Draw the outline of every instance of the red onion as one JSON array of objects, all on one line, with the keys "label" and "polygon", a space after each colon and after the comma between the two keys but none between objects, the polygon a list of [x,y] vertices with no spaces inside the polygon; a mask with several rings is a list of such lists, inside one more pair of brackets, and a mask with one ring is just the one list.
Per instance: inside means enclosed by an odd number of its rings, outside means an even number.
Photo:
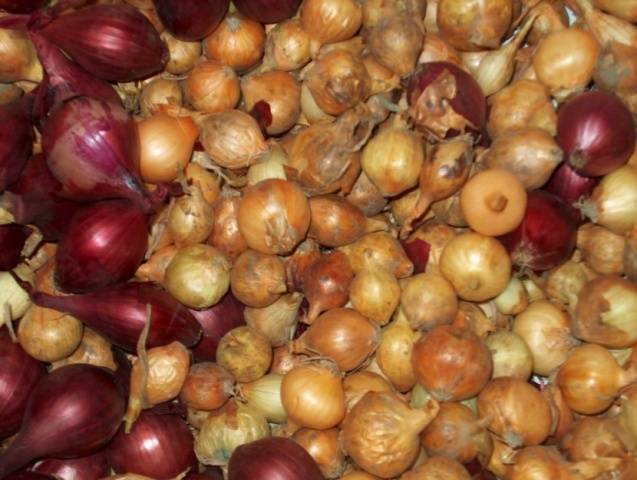
[{"label": "red onion", "polygon": [[26,471],[24,472],[20,472],[9,476],[4,478],[4,480],[59,480],[49,475],[37,472]]},{"label": "red onion", "polygon": [[535,270],[547,270],[555,267],[569,258],[575,246],[576,240],[576,222],[567,205],[558,196],[539,190],[528,192],[526,211],[523,220],[515,230],[499,238],[510,253],[513,263],[521,267],[525,267]]},{"label": "red onion", "polygon": [[228,467],[228,480],[246,480],[250,479],[269,480],[323,480],[323,476],[317,464],[305,449],[291,439],[282,437],[268,437],[239,446],[231,456]]},{"label": "red onion", "polygon": [[42,364],[28,355],[22,348],[19,343],[14,343],[9,336],[7,329],[3,326],[0,330],[0,438],[4,438],[15,434],[19,429],[26,406],[26,401],[32,390],[44,375],[45,371]]},{"label": "red onion", "polygon": [[187,346],[193,346],[201,337],[201,327],[192,314],[159,286],[148,283],[137,283],[131,282],[98,289],[89,293],[66,296],[54,296],[39,292],[32,293],[32,301],[38,305],[71,314],[107,338],[113,343],[128,351],[134,352],[140,335],[147,320],[147,305],[151,306],[151,323],[147,343],[148,348],[165,345],[173,341],[179,341]]},{"label": "red onion", "polygon": [[40,34],[31,31],[30,37],[35,46],[44,69],[45,75],[37,90],[35,112],[40,119],[45,119],[50,111],[66,100],[79,95],[84,95],[120,104],[120,99],[116,92],[108,82],[98,79],[79,66],[70,61],[59,49],[48,41]]},{"label": "red onion", "polygon": [[49,0],[0,0],[0,9],[3,9],[11,13],[28,13],[33,11],[41,7],[46,4]]},{"label": "red onion", "polygon": [[24,246],[26,240],[30,235],[32,230],[26,226],[14,224],[0,226],[0,255],[0,271],[7,271],[12,269],[21,261],[21,252]]},{"label": "red onion", "polygon": [[151,22],[138,9],[126,4],[101,4],[86,7],[55,18],[41,28],[41,33],[48,39],[66,52],[80,65],[90,73],[101,79],[116,82],[127,82],[144,78],[161,71],[168,60],[168,51]]},{"label": "red onion", "polygon": [[[468,73],[456,65],[448,62],[427,62],[418,66],[414,73],[410,76],[407,86],[407,99],[410,107],[409,114],[417,129],[427,131],[440,138],[448,137],[459,134],[466,130],[483,133],[486,120],[487,110],[486,100],[481,88],[474,78]],[[456,113],[456,120],[450,119],[449,110]]]},{"label": "red onion", "polygon": [[92,455],[73,459],[63,459],[49,458],[37,462],[31,469],[36,472],[51,475],[62,480],[98,480],[109,475],[110,469],[105,451],[103,450]]},{"label": "red onion", "polygon": [[601,91],[590,91],[578,95],[567,101],[559,110],[557,124],[557,140],[567,156],[567,161],[578,173],[589,176],[602,176],[626,163],[634,150],[636,139],[636,129],[631,113],[621,100],[612,93]]},{"label": "red onion", "polygon": [[197,462],[194,452],[194,441],[187,424],[178,415],[159,415],[145,411],[139,416],[128,435],[122,427],[109,446],[107,452],[111,465],[116,473],[134,473],[151,477],[157,480],[166,480],[174,478],[190,467],[196,466]]},{"label": "red onion", "polygon": [[65,234],[61,239],[56,254],[56,283],[66,291],[78,292],[114,284],[130,279],[142,262],[148,245],[148,229],[145,214],[128,201],[106,201],[89,205],[74,215]]},{"label": "red onion", "polygon": [[31,154],[34,137],[30,113],[34,96],[28,95],[18,100],[0,106],[0,191],[4,190],[18,179],[25,165]]},{"label": "red onion", "polygon": [[63,195],[72,200],[88,201],[112,198],[127,198],[141,206],[144,211],[152,210],[153,201],[143,185],[139,171],[140,146],[136,123],[120,105],[87,97],[76,97],[66,102],[52,112],[44,128],[42,140],[43,149],[47,157],[47,165],[55,177],[63,184]]},{"label": "red onion", "polygon": [[182,40],[189,41],[201,40],[213,32],[218,26],[228,10],[229,0],[154,0],[155,8],[164,27],[176,37]]},{"label": "red onion", "polygon": [[415,237],[413,240],[404,240],[400,242],[407,256],[414,266],[414,274],[422,273],[425,271],[428,261],[431,248],[431,245],[423,240]]},{"label": "red onion", "polygon": [[302,0],[234,0],[233,2],[239,12],[251,19],[261,23],[268,24],[278,23],[286,19],[294,16]]},{"label": "red onion", "polygon": [[125,407],[125,400],[111,372],[105,369],[86,364],[75,364],[62,367],[50,373],[39,382],[29,397],[20,431],[13,442],[0,458],[0,479],[22,467],[35,459],[47,456],[64,457],[84,456],[94,453],[103,446],[115,435],[124,415]]},{"label": "red onion", "polygon": [[184,480],[224,480],[222,470],[218,467],[207,467],[204,473],[190,473],[186,476]]},{"label": "red onion", "polygon": [[36,154],[28,161],[19,180],[10,187],[4,194],[0,202],[2,206],[12,213],[17,223],[35,225],[40,229],[45,241],[57,241],[68,225],[68,221],[83,205],[77,202],[59,198],[57,194],[61,191],[62,185],[51,173],[47,167],[44,155]]},{"label": "red onion", "polygon": [[599,183],[599,179],[581,175],[574,170],[569,164],[564,162],[554,171],[551,177],[543,189],[558,196],[569,206],[576,219],[583,221],[584,217],[579,210],[573,205],[581,200],[590,196],[595,186]]},{"label": "red onion", "polygon": [[243,314],[245,306],[234,297],[230,291],[219,302],[209,309],[203,310],[189,310],[201,325],[203,329],[203,335],[201,341],[192,350],[195,360],[199,362],[204,361],[216,361],[216,353],[218,344],[221,338],[230,330],[239,326],[245,325]]}]

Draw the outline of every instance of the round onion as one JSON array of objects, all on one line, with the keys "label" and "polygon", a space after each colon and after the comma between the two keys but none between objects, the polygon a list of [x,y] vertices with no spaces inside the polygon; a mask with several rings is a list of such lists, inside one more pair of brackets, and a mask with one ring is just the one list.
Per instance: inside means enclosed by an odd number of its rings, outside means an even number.
[{"label": "round onion", "polygon": [[230,13],[223,19],[218,28],[203,41],[206,56],[219,62],[235,70],[240,71],[248,70],[257,63],[263,54],[266,37],[263,26],[258,22],[242,16],[236,13]]},{"label": "round onion", "polygon": [[241,95],[240,82],[234,70],[228,66],[215,60],[208,60],[199,63],[190,71],[183,85],[184,95],[189,104],[198,111],[209,113],[221,112],[234,108],[237,104]]},{"label": "round onion", "polygon": [[533,359],[532,352],[523,338],[513,331],[508,331],[500,330],[487,336],[485,343],[491,353],[493,364],[493,378],[506,377],[511,377],[525,380],[529,379],[533,370]]},{"label": "round onion", "polygon": [[217,363],[228,370],[238,382],[250,382],[261,378],[268,370],[272,361],[272,348],[267,338],[256,330],[246,326],[233,328],[223,336],[219,343],[216,354]]},{"label": "round onion", "polygon": [[286,290],[286,271],[282,260],[277,256],[263,253],[253,250],[247,250],[236,259],[230,273],[230,285],[234,296],[246,306],[260,308],[270,305],[280,298]]},{"label": "round onion", "polygon": [[327,478],[340,478],[345,466],[345,458],[340,445],[339,438],[339,429],[333,429],[323,430],[301,429],[296,432],[292,438],[307,450],[320,468],[323,475]]}]

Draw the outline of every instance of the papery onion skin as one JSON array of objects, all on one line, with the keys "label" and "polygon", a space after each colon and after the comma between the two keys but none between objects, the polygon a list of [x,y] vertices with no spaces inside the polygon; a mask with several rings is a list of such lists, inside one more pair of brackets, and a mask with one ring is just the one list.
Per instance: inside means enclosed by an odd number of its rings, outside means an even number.
[{"label": "papery onion skin", "polygon": [[637,137],[635,123],[630,112],[620,99],[611,93],[600,91],[591,91],[575,96],[564,104],[558,112],[557,133],[557,140],[564,150],[569,164],[581,174],[595,177],[605,175],[626,163],[634,150]]},{"label": "papery onion skin", "polygon": [[323,476],[318,466],[311,456],[302,447],[292,440],[284,437],[271,437],[244,444],[237,448],[230,459],[228,467],[228,480],[245,480],[250,479],[271,480],[323,480]]},{"label": "papery onion skin", "polygon": [[168,58],[168,52],[158,33],[148,19],[133,7],[125,5],[92,5],[56,18],[41,30],[44,36],[67,52],[73,59],[88,71],[99,78],[117,82],[126,82],[140,79],[162,70]]},{"label": "papery onion skin", "polygon": [[426,459],[415,467],[404,474],[400,480],[469,480],[472,478],[483,478],[481,477],[471,477],[467,469],[458,461],[442,456],[434,456]]},{"label": "papery onion skin", "polygon": [[299,12],[302,27],[306,30],[313,39],[321,44],[341,42],[350,38],[359,30],[362,22],[362,10],[358,2],[351,0],[306,0],[301,7]]},{"label": "papery onion skin", "polygon": [[213,31],[219,24],[225,15],[229,5],[229,0],[152,0],[163,26],[180,40],[191,41],[201,40]]},{"label": "papery onion skin", "polygon": [[275,24],[294,16],[302,0],[236,0],[232,3],[234,3],[238,11],[250,19],[266,24]]},{"label": "papery onion skin", "polygon": [[217,364],[227,369],[237,381],[245,383],[254,381],[262,377],[268,370],[272,361],[272,349],[267,337],[255,329],[245,326],[233,328],[220,339],[216,355]]}]

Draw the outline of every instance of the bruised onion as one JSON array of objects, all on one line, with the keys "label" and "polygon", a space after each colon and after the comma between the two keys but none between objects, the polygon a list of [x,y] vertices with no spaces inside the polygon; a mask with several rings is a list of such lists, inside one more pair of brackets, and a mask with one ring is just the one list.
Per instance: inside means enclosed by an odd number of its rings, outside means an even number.
[{"label": "bruised onion", "polygon": [[190,408],[209,411],[214,410],[220,407],[230,398],[234,383],[234,379],[230,373],[224,368],[212,362],[203,362],[201,363],[196,363],[191,366],[179,395],[180,400]]}]

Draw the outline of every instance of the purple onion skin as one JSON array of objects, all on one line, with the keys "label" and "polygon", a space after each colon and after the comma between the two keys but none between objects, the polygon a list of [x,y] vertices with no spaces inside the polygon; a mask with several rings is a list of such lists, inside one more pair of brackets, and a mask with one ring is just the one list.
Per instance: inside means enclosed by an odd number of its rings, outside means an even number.
[{"label": "purple onion skin", "polygon": [[113,438],[122,420],[125,409],[125,399],[111,372],[105,369],[86,364],[74,364],[65,366],[46,375],[37,385],[29,397],[20,431],[11,445],[0,458],[0,479],[37,459],[50,456],[66,458],[90,455],[97,451]]},{"label": "purple onion skin", "polygon": [[56,254],[56,282],[62,289],[72,292],[79,292],[123,282],[131,278],[143,260],[148,244],[148,228],[145,214],[133,204],[127,201],[105,201],[89,205],[74,215],[65,234],[60,240]]},{"label": "purple onion skin", "polygon": [[224,480],[222,471],[217,467],[209,467],[205,473],[189,473],[183,480]]},{"label": "purple onion skin", "polygon": [[4,480],[59,480],[54,477],[43,473],[28,471],[23,472],[19,472],[4,478]]},{"label": "purple onion skin", "polygon": [[40,460],[30,469],[39,473],[50,475],[61,480],[98,480],[109,475],[110,469],[106,453],[102,450],[92,455],[71,459],[63,459],[51,458]]},{"label": "purple onion skin", "polygon": [[627,162],[634,150],[637,137],[635,124],[631,113],[621,100],[614,94],[602,91],[590,91],[579,94],[567,101],[558,111],[556,139],[565,152],[567,162],[580,174],[593,177],[602,176],[618,168]]},{"label": "purple onion skin", "polygon": [[7,271],[13,269],[21,261],[21,252],[24,246],[25,242],[32,232],[30,228],[23,225],[13,224],[7,225],[0,225],[0,271]]},{"label": "purple onion skin", "polygon": [[28,95],[11,103],[0,106],[0,193],[13,183],[17,181],[31,155],[34,136],[30,112],[33,100],[32,95]]},{"label": "purple onion skin", "polygon": [[121,106],[101,100],[85,97],[76,97],[64,103],[51,113],[43,132],[42,143],[48,166],[52,173],[63,185],[63,195],[68,199],[80,201],[92,201],[115,198],[126,198],[137,204],[145,211],[152,211],[152,203],[140,177],[139,169],[140,147],[139,137],[135,121]]},{"label": "purple onion skin", "polygon": [[268,24],[277,23],[294,16],[302,0],[233,0],[238,11],[247,17],[258,22]]},{"label": "purple onion skin", "polygon": [[588,198],[595,187],[599,182],[598,178],[582,176],[567,163],[563,162],[553,173],[550,179],[542,188],[542,189],[559,197],[569,206],[574,217],[578,222],[582,222],[586,219],[574,205],[583,198]]},{"label": "purple onion skin", "polygon": [[239,446],[234,452],[230,459],[228,467],[228,480],[323,480],[323,476],[317,464],[305,449],[291,439],[282,437],[268,437]]},{"label": "purple onion skin", "polygon": [[228,9],[230,0],[154,0],[155,8],[162,23],[167,30],[178,39],[186,41],[196,41],[201,40],[213,32],[223,19]]},{"label": "purple onion skin", "polygon": [[88,6],[53,19],[40,30],[43,36],[66,52],[80,65],[91,74],[103,80],[118,82],[127,82],[142,79],[159,72],[163,69],[168,59],[168,51],[155,28],[146,17],[135,8],[126,4],[108,5],[103,4]]},{"label": "purple onion skin", "polygon": [[232,329],[245,324],[243,313],[245,306],[234,297],[230,291],[222,299],[222,300],[209,309],[203,310],[189,310],[203,328],[203,335],[200,342],[192,349],[195,360],[199,362],[206,361],[216,362],[216,353],[219,342],[225,333]]},{"label": "purple onion skin", "polygon": [[11,13],[29,13],[45,5],[48,0],[0,0],[0,9],[3,9]]},{"label": "purple onion skin", "polygon": [[111,466],[116,473],[134,473],[147,476],[159,480],[165,480],[172,479],[190,467],[196,467],[197,461],[194,452],[194,439],[185,421],[177,415],[159,415],[144,411],[136,421],[128,435],[122,427],[109,445],[107,452]]},{"label": "purple onion skin", "polygon": [[82,95],[115,103],[121,104],[120,98],[112,86],[106,81],[96,78],[81,67],[68,59],[59,48],[53,45],[40,34],[36,32],[30,32],[30,37],[35,46],[46,74],[43,80],[39,85],[35,102],[35,114],[41,121],[47,118],[50,111],[68,99]]},{"label": "purple onion skin", "polygon": [[575,248],[577,231],[577,224],[567,204],[557,196],[541,190],[536,190],[528,193],[526,213],[521,223],[514,231],[498,238],[510,254],[514,264],[538,271],[548,270],[557,266],[568,259]]},{"label": "purple onion skin", "polygon": [[3,206],[13,214],[17,223],[24,224],[32,224],[38,227],[43,235],[45,241],[56,242],[68,226],[69,219],[85,205],[80,203],[59,198],[58,194],[62,188],[61,184],[51,173],[46,165],[45,155],[37,154],[29,159],[18,181],[8,188],[3,197]]},{"label": "purple onion skin", "polygon": [[147,341],[147,348],[165,345],[173,341],[179,341],[187,346],[192,346],[198,342],[202,332],[202,328],[190,311],[159,286],[149,283],[130,282],[97,289],[88,293],[64,296],[54,296],[39,292],[32,293],[32,301],[38,305],[71,314],[118,346],[129,352],[135,352],[137,342],[147,320],[147,305],[151,306],[151,324]]},{"label": "purple onion skin", "polygon": [[14,434],[19,430],[26,407],[26,402],[30,394],[37,384],[45,376],[45,370],[42,364],[27,354],[18,343],[14,343],[9,336],[7,329],[3,326],[0,330],[0,438],[8,437]]}]

